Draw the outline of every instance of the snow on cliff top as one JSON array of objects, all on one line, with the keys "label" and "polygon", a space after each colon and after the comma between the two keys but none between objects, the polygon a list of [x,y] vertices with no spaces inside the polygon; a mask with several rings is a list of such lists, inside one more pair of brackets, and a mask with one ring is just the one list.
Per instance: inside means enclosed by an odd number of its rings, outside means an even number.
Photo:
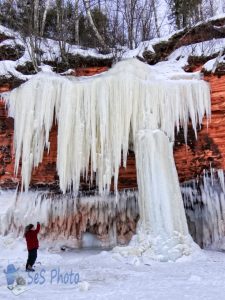
[{"label": "snow on cliff top", "polygon": [[[29,38],[23,39],[19,33],[0,25],[0,33],[10,38],[1,41],[0,46],[8,46],[15,47],[16,45],[23,46],[25,49],[23,56],[17,60],[4,60],[0,61],[0,76],[12,77],[12,75],[20,79],[24,80],[29,79],[33,75],[24,75],[16,70],[17,66],[25,65],[26,62],[31,62],[31,52]],[[42,61],[60,61],[60,49],[58,41],[50,39],[45,38],[41,38],[38,43],[39,44],[39,48],[42,53]],[[99,59],[105,59],[112,58],[112,54],[100,54],[96,49],[90,48],[83,48],[79,46],[66,43],[65,47],[67,52],[73,55],[79,55],[83,57],[91,57]],[[42,71],[46,69],[46,64],[42,64],[40,67]],[[51,66],[47,66],[47,71],[51,70]]]},{"label": "snow on cliff top", "polygon": [[[40,51],[41,49],[44,53],[44,59],[60,58],[60,51],[59,42],[55,40],[47,38],[41,38],[39,42],[40,44],[39,43]],[[85,57],[87,56],[91,56],[97,58],[110,58],[112,54],[103,55],[105,54],[101,54],[96,50],[98,49],[90,48],[86,48],[76,45],[72,45],[68,43],[67,42],[65,47],[68,52],[69,53],[75,55],[79,54],[80,55]],[[23,39],[21,35],[19,33],[12,30],[4,26],[0,25],[0,33],[1,33],[9,37],[9,38],[13,38],[13,40],[6,40],[0,43],[0,47],[1,46],[5,44],[9,44],[13,45],[18,44],[23,45],[26,49],[25,53],[29,50],[27,46],[29,44],[29,40],[27,39]]]},{"label": "snow on cliff top", "polygon": [[[184,46],[182,46],[174,51],[170,54],[167,61],[158,63],[158,67],[163,67],[166,73],[176,71],[177,72],[181,72],[183,67],[188,64],[187,63],[189,55],[198,56],[209,56],[218,52],[224,48],[225,38],[219,38]],[[33,75],[25,75],[17,70],[17,66],[23,66],[28,62],[32,62],[30,52],[31,54],[30,44],[28,39],[23,39],[19,33],[0,25],[0,33],[4,34],[9,39],[6,39],[0,43],[0,47],[4,46],[15,47],[16,45],[21,46],[25,49],[22,57],[16,60],[0,60],[0,76],[9,77],[15,76],[17,78],[23,80],[29,80]],[[167,36],[146,41],[141,42],[136,49],[130,50],[124,47],[120,49],[119,58],[124,59],[132,58],[138,56],[143,58],[142,53],[147,50],[154,53],[154,45],[168,41],[173,35],[182,31],[182,30],[171,33]],[[50,39],[41,38],[39,42],[39,48],[42,53],[41,59],[43,61],[60,62],[60,49],[58,41]],[[91,57],[97,59],[113,59],[114,53],[104,54],[100,54],[96,49],[88,48],[85,49],[79,46],[66,43],[66,48],[67,52],[73,55],[78,55],[82,57]],[[50,66],[42,63],[39,69],[43,72],[50,72],[54,69]],[[212,70],[215,60],[208,63],[203,67],[208,71]],[[225,18],[225,14],[221,14],[209,19],[209,21]],[[206,23],[204,22],[198,22],[195,26]],[[219,59],[222,61],[223,57]],[[64,74],[68,74],[65,71]]]}]

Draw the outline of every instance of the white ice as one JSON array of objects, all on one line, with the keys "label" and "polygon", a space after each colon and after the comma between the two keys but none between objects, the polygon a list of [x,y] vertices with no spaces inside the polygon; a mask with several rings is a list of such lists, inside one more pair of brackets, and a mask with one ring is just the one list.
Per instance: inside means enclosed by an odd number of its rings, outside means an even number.
[{"label": "white ice", "polygon": [[116,247],[113,251],[121,253],[126,256],[131,254],[144,257],[146,259],[153,259],[162,261],[175,260],[184,255],[189,255],[198,247],[193,244],[192,239],[189,235],[187,225],[182,198],[179,186],[179,182],[173,156],[173,146],[166,135],[161,130],[143,130],[138,132],[136,140],[136,154],[137,174],[139,194],[139,200],[140,220],[138,226],[136,235],[132,239],[129,247]]},{"label": "white ice", "polygon": [[196,74],[191,76],[184,73],[164,74],[163,71],[156,73],[156,69],[135,59],[131,59],[117,64],[109,71],[103,74],[86,79],[69,78],[57,76],[51,73],[47,76],[39,74],[26,83],[11,92],[8,102],[9,114],[14,120],[15,173],[18,173],[20,160],[22,160],[22,184],[27,192],[29,186],[32,170],[42,161],[44,149],[50,149],[49,135],[54,119],[58,123],[57,168],[61,189],[64,194],[69,190],[75,194],[79,191],[80,175],[87,176],[90,167],[92,181],[95,175],[100,195],[109,192],[112,178],[114,176],[114,188],[116,192],[121,159],[125,168],[130,141],[137,155],[136,159],[139,194],[140,225],[137,235],[149,241],[139,253],[144,253],[149,257],[161,260],[175,260],[184,254],[188,256],[191,252],[192,239],[188,237],[187,225],[176,173],[170,141],[174,142],[175,130],[184,127],[184,134],[186,139],[189,121],[191,121],[197,139],[197,127],[202,121],[204,115],[210,116],[210,92],[208,84],[202,80],[196,78]]},{"label": "white ice", "polygon": [[160,129],[173,141],[175,128],[183,127],[186,137],[188,124],[190,119],[197,137],[197,127],[202,121],[205,114],[210,116],[210,94],[208,84],[202,80],[196,79],[196,75],[174,74],[175,80],[172,74],[168,75],[135,59],[131,59],[117,64],[109,72],[87,79],[63,78],[52,73],[34,76],[31,80],[11,92],[9,102],[9,113],[15,120],[14,142],[15,152],[15,172],[18,173],[20,159],[22,159],[22,183],[28,191],[32,169],[42,161],[44,148],[49,148],[49,133],[55,118],[58,125],[57,169],[60,182],[60,187],[63,193],[72,189],[75,193],[79,190],[80,174],[87,174],[91,162],[91,177],[95,175],[100,193],[109,191],[112,177],[114,177],[114,186],[117,190],[118,173],[121,162],[121,151],[123,155],[123,164],[125,168],[129,144],[129,136],[134,144],[136,134],[139,130],[147,128]]}]

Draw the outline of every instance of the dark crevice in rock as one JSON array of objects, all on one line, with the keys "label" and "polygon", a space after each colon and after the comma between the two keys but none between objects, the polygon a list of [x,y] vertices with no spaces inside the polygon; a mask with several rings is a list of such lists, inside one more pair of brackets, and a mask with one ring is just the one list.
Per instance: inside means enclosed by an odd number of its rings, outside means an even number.
[{"label": "dark crevice in rock", "polygon": [[68,54],[67,58],[67,62],[49,61],[43,61],[43,63],[49,65],[53,67],[53,71],[58,73],[62,73],[66,71],[70,68],[71,69],[81,68],[92,67],[111,67],[113,62],[113,58],[97,58],[89,56],[87,57],[83,57],[79,55],[76,55]]},{"label": "dark crevice in rock", "polygon": [[10,39],[14,40],[16,38],[8,36],[6,34],[2,33],[0,33],[0,43],[6,40]]},{"label": "dark crevice in rock", "polygon": [[25,51],[25,48],[23,46],[19,45],[13,45],[15,46],[9,45],[4,45],[0,46],[0,61],[6,60],[10,60],[15,61],[22,57]]},{"label": "dark crevice in rock", "polygon": [[28,61],[29,62],[27,62],[23,65],[18,65],[16,69],[19,72],[25,75],[32,75],[36,74],[36,71],[35,71],[33,63]]},{"label": "dark crevice in rock", "polygon": [[20,79],[14,76],[6,77],[8,76],[0,76],[0,84],[1,88],[3,86],[7,86],[9,91],[10,90],[11,90],[19,86],[26,81],[21,79]]}]

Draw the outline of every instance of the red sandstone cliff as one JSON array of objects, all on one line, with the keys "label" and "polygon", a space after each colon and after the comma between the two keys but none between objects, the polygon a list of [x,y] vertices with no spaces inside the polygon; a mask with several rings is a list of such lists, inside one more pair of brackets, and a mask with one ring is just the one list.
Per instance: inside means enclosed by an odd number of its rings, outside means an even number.
[{"label": "red sandstone cliff", "polygon": [[211,107],[212,115],[207,127],[207,123],[206,119],[198,133],[198,139],[196,140],[192,131],[189,129],[188,144],[186,147],[181,134],[178,135],[175,143],[174,154],[179,177],[182,182],[196,177],[202,173],[203,169],[209,169],[211,167],[225,170],[225,76],[219,77],[216,75],[211,75],[204,78],[210,83],[211,89],[211,101],[212,105]]}]

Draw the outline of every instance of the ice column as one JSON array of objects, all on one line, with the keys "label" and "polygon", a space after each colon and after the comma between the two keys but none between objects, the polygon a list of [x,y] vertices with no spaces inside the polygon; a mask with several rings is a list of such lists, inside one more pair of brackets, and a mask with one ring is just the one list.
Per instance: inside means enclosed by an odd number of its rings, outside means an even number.
[{"label": "ice column", "polygon": [[140,220],[138,226],[137,233],[133,238],[129,246],[124,248],[122,247],[117,247],[113,250],[126,256],[133,255],[142,256],[143,260],[150,259],[154,259],[162,261],[175,260],[184,255],[188,255],[193,251],[193,247],[196,247],[188,233],[187,223],[181,194],[178,177],[174,161],[172,145],[165,133],[160,130],[145,129],[138,132],[136,139],[136,156],[137,174],[139,193],[139,202]]},{"label": "ice column", "polygon": [[136,149],[137,173],[139,192],[140,226],[145,232],[155,236],[160,235],[171,236],[176,231],[177,231],[184,235],[188,235],[188,230],[186,220],[182,198],[179,185],[178,177],[173,156],[172,145],[169,141],[168,137],[160,130],[142,130],[137,134]]}]

